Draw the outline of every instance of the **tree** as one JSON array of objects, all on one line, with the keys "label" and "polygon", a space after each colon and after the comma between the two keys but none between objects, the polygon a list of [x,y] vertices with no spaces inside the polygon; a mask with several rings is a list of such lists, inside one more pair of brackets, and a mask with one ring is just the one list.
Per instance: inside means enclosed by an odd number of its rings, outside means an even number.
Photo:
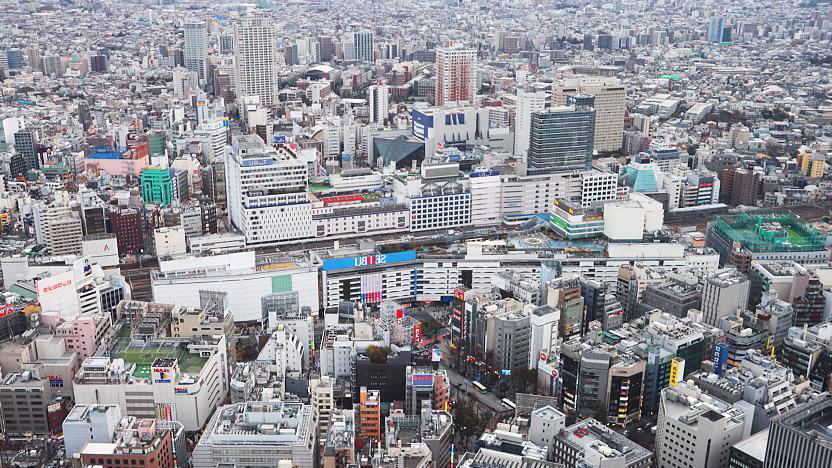
[{"label": "tree", "polygon": [[454,415],[454,425],[462,439],[462,445],[467,451],[468,445],[468,439],[478,433],[480,424],[480,420],[472,407],[468,401],[464,399],[458,399],[456,405]]},{"label": "tree", "polygon": [[387,362],[387,358],[390,352],[390,348],[371,345],[367,349],[367,355],[371,362],[375,364],[382,364]]},{"label": "tree", "polygon": [[603,424],[606,425],[608,421],[607,409],[600,401],[595,413],[594,418]]}]

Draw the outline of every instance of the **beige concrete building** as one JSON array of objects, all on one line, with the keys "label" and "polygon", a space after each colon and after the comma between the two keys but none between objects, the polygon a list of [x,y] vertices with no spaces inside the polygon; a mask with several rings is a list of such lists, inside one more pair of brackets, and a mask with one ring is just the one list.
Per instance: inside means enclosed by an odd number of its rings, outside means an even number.
[{"label": "beige concrete building", "polygon": [[610,77],[581,77],[566,79],[553,85],[552,97],[553,101],[552,105],[558,107],[566,105],[566,96],[581,93],[594,95],[595,99],[594,104],[596,112],[595,125],[594,150],[599,152],[619,150],[622,146],[624,121],[626,105],[626,88],[618,79]]}]

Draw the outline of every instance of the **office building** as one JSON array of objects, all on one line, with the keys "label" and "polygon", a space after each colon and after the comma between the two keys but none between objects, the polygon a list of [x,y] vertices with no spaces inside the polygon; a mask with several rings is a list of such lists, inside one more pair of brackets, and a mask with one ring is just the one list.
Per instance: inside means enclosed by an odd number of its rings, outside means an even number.
[{"label": "office building", "polygon": [[718,468],[727,466],[732,445],[746,438],[751,434],[753,413],[751,405],[743,401],[730,404],[705,394],[697,387],[686,382],[682,382],[663,390],[659,407],[656,438],[656,451],[659,465],[687,468],[701,467]]},{"label": "office building", "polygon": [[593,97],[589,95],[580,94],[568,97],[569,106],[551,108],[544,112],[534,112],[531,117],[530,138],[527,162],[529,175],[552,173],[589,170],[591,168],[594,143],[595,113],[593,106]]},{"label": "office building", "polygon": [[228,186],[228,209],[230,222],[246,236],[247,245],[252,246],[272,245],[283,242],[299,241],[314,237],[312,217],[312,206],[307,193],[307,166],[287,147],[281,146],[278,150],[268,149],[258,135],[234,135],[231,152],[226,156],[226,174]]},{"label": "office building", "polygon": [[460,46],[445,48],[436,49],[436,61],[435,65],[436,73],[435,106],[458,105],[464,102],[473,105],[475,96],[477,92],[477,50],[464,48]]},{"label": "office building", "polygon": [[34,434],[49,434],[51,430],[47,416],[47,408],[49,404],[49,382],[32,371],[12,372],[5,375],[0,383],[0,422],[3,434],[7,436],[24,436]]},{"label": "office building", "polygon": [[173,170],[159,167],[147,167],[142,170],[140,177],[142,200],[146,203],[156,203],[164,207],[172,204],[174,198],[173,175]]},{"label": "office building", "polygon": [[702,311],[704,315],[704,322],[713,326],[719,326],[722,318],[736,313],[747,308],[750,289],[750,283],[747,276],[732,268],[721,270],[712,274],[705,279],[702,292]]},{"label": "office building", "polygon": [[318,439],[322,443],[327,440],[327,435],[330,430],[330,416],[335,410],[334,377],[324,375],[317,379],[311,379],[309,383],[310,401],[311,406],[317,411],[318,419]]},{"label": "office building", "polygon": [[183,47],[185,68],[198,74],[200,82],[204,85],[207,81],[208,77],[208,50],[209,44],[207,24],[203,21],[190,21],[183,24],[184,40],[184,49]]},{"label": "office building", "polygon": [[193,452],[191,459],[193,468],[213,468],[227,464],[235,466],[278,466],[281,461],[291,460],[293,468],[313,468],[317,466],[316,459],[319,452],[317,443],[316,416],[314,408],[300,403],[275,401],[273,402],[247,402],[223,406],[215,412]]},{"label": "office building", "polygon": [[332,415],[332,422],[327,432],[319,442],[323,447],[322,467],[327,468],[345,466],[356,463],[356,448],[355,444],[356,440],[355,415],[354,410],[350,410],[334,409]]},{"label": "office building", "polygon": [[121,409],[116,405],[76,405],[65,418],[62,425],[64,437],[65,451],[68,458],[78,454],[87,443],[108,443],[112,442],[117,428],[122,418]]},{"label": "office building", "polygon": [[82,251],[83,230],[80,218],[66,217],[50,221],[47,228],[47,246],[51,255],[80,255]]},{"label": "office building", "polygon": [[153,419],[140,419],[129,417],[122,419],[110,442],[89,442],[79,452],[81,462],[86,466],[99,466],[103,468],[122,468],[126,466],[138,466],[150,468],[183,467],[189,466],[188,454],[185,445],[185,432],[181,424],[175,421],[165,421]]},{"label": "office building", "polygon": [[795,467],[808,468],[832,465],[832,399],[828,393],[823,393],[820,397],[800,405],[791,411],[773,419],[769,431],[769,436],[765,454],[764,468]]},{"label": "office building", "polygon": [[359,435],[363,438],[368,438],[373,437],[377,440],[381,438],[381,405],[380,392],[377,390],[369,390],[365,387],[361,387],[359,394],[359,405],[358,409],[359,419]]},{"label": "office building", "polygon": [[549,354],[554,355],[557,348],[558,338],[558,331],[560,316],[560,310],[548,305],[544,305],[536,308],[531,312],[530,319],[530,333],[529,356],[528,369],[536,369],[538,365],[538,361],[547,361]]},{"label": "office building", "polygon": [[733,445],[730,450],[730,454],[728,464],[728,468],[764,468],[764,463],[770,430],[767,428]]},{"label": "office building", "polygon": [[679,318],[687,317],[688,311],[694,309],[698,311],[701,307],[702,294],[698,284],[691,281],[674,281],[672,278],[669,282],[661,284],[650,285],[644,290],[642,301],[644,305],[669,313]]},{"label": "office building", "polygon": [[625,87],[619,79],[608,77],[584,77],[567,79],[553,85],[552,99],[553,107],[559,107],[567,105],[567,96],[577,94],[588,94],[594,96],[594,107],[596,111],[594,142],[594,151],[601,152],[618,151],[622,148],[624,123],[627,96]]},{"label": "office building", "polygon": [[375,62],[375,56],[374,35],[372,31],[357,31],[352,34],[354,49],[355,59],[364,62]]},{"label": "office building", "polygon": [[652,466],[653,455],[650,451],[633,442],[623,435],[610,429],[592,418],[588,418],[564,429],[555,435],[552,449],[554,456],[554,462],[562,464],[561,466],[603,468],[609,466],[628,468],[646,468]]},{"label": "office building", "polygon": [[143,224],[141,215],[139,211],[132,209],[121,209],[109,213],[112,232],[116,235],[118,251],[120,255],[131,255],[139,253],[144,250],[144,234],[142,228]]},{"label": "office building", "polygon": [[40,162],[37,153],[37,136],[34,130],[22,129],[14,133],[14,143],[15,151],[22,156],[28,170],[40,168]]},{"label": "office building", "polygon": [[276,30],[270,20],[264,17],[243,17],[235,24],[234,35],[234,62],[236,67],[235,82],[235,93],[239,99],[250,96],[257,96],[261,106],[270,106],[276,103],[277,99],[278,86],[277,69],[278,59]]}]

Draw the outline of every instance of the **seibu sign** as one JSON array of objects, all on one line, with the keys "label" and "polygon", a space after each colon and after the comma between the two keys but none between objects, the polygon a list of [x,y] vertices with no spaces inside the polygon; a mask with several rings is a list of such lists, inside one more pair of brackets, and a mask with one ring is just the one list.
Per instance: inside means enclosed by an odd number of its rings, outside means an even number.
[{"label": "seibu sign", "polygon": [[354,258],[354,266],[358,267],[360,266],[377,265],[385,264],[387,261],[387,255],[381,254],[374,255],[359,257]]}]

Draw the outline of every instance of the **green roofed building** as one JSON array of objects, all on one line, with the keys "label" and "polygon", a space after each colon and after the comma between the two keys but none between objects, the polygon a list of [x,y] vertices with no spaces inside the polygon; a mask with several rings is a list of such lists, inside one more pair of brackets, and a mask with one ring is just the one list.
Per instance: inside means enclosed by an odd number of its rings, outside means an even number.
[{"label": "green roofed building", "polygon": [[140,176],[141,184],[141,196],[145,203],[156,203],[162,206],[167,206],[171,205],[173,198],[173,177],[171,169],[164,169],[157,166],[154,166],[143,169]]},{"label": "green roofed building", "polygon": [[830,255],[826,247],[826,235],[821,233],[804,221],[789,212],[766,212],[762,213],[742,213],[735,216],[715,217],[708,227],[706,244],[719,252],[721,265],[735,263],[730,259],[741,257],[751,260],[792,260],[803,263],[825,263]]}]

